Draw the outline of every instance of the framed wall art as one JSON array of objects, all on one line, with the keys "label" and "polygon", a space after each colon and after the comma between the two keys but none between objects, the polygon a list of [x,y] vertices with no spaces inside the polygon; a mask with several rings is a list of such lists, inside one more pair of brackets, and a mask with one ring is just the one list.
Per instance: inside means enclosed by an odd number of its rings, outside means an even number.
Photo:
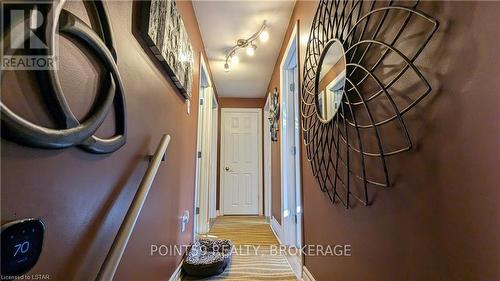
[{"label": "framed wall art", "polygon": [[279,104],[279,100],[277,88],[273,88],[275,89],[270,93],[270,115],[268,119],[269,119],[270,125],[271,139],[273,142],[277,142],[278,138],[278,126],[280,110]]},{"label": "framed wall art", "polygon": [[192,46],[183,22],[174,0],[152,0],[150,1],[141,1],[140,8],[139,30],[148,47],[162,66],[167,72],[173,82],[180,92],[186,99],[190,99],[192,92],[193,72],[194,62]]}]

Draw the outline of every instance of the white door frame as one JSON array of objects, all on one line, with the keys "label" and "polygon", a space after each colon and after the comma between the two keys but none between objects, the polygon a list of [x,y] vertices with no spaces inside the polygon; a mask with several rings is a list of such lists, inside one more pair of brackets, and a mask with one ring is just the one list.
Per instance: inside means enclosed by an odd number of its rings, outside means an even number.
[{"label": "white door frame", "polygon": [[224,177],[224,166],[223,162],[225,158],[224,141],[224,131],[223,133],[224,119],[226,113],[245,112],[258,113],[258,122],[257,126],[258,130],[258,140],[259,138],[258,147],[258,180],[257,178],[258,186],[258,214],[261,215],[263,214],[262,193],[263,188],[262,187],[262,108],[221,108],[221,120],[220,159],[220,182],[219,205],[219,209],[220,215],[224,215]]},{"label": "white door frame", "polygon": [[271,198],[272,194],[271,190],[272,180],[272,170],[271,141],[270,124],[268,119],[270,115],[269,108],[270,110],[270,95],[268,95],[264,108],[263,115],[263,124],[264,122],[263,131],[263,143],[264,147],[263,149],[264,159],[263,163],[264,169],[264,215],[269,218],[271,217],[271,206],[272,202]]},{"label": "white door frame", "polygon": [[[210,166],[217,154],[213,149],[212,140],[213,142],[213,134],[217,135],[217,127],[213,127],[213,107],[212,103],[215,98],[208,70],[205,62],[205,58],[201,52],[200,55],[199,84],[198,116],[197,133],[197,142],[195,154],[196,163],[195,186],[193,218],[194,218],[193,229],[193,240],[196,239],[197,234],[208,232],[210,227],[209,219],[211,210],[215,208],[215,204],[209,197],[210,191],[214,176],[211,172]],[[201,152],[202,158],[198,157],[198,152]],[[196,214],[197,207],[199,207],[199,214]]]},{"label": "white door frame", "polygon": [[[298,78],[299,67],[298,26],[296,22],[294,28],[288,42],[287,47],[279,67],[280,75],[280,132],[281,146],[280,150],[281,164],[281,212],[282,242],[286,245],[298,244],[298,248],[302,247],[302,212],[300,162],[301,164],[300,153],[300,147],[301,143],[300,136],[300,110],[298,106],[299,99]],[[292,59],[294,59],[297,65],[297,69],[294,75],[295,87],[293,98],[295,105],[295,116],[294,133],[296,149],[295,154],[295,187],[289,187],[285,186],[286,169],[286,163],[290,163],[286,159],[291,156],[289,151],[284,151],[286,146],[287,137],[285,125],[283,121],[283,117],[287,108],[283,103],[289,99],[284,99],[284,96],[290,97],[289,93],[290,89],[284,85],[288,79],[287,75],[289,71],[287,68],[289,66]],[[294,192],[295,198],[296,206],[288,206],[288,192]],[[297,213],[297,224],[293,223],[294,216],[289,215]]]},{"label": "white door frame", "polygon": [[217,192],[217,162],[219,153],[218,152],[218,129],[217,131],[218,125],[218,104],[217,99],[214,94],[212,97],[212,138],[211,149],[212,153],[211,162],[211,180],[209,192],[209,219],[215,219],[217,216],[216,204]]}]

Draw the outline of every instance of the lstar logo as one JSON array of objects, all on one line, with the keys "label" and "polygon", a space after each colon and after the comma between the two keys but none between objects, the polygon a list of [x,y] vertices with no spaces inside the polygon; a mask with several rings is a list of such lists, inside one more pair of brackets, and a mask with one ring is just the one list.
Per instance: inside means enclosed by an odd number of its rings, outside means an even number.
[{"label": "lstar logo", "polygon": [[53,28],[46,24],[48,12],[51,6],[51,1],[1,1],[1,19],[2,23],[1,28],[1,66],[2,70],[52,70],[56,69],[56,60],[58,52],[57,43],[54,37],[46,38],[46,34],[53,34],[46,29]]}]

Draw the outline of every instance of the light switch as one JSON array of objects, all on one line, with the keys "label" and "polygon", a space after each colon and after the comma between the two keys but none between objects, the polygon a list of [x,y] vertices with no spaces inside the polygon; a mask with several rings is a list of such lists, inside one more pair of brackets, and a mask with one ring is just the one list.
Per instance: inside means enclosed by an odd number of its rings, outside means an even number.
[{"label": "light switch", "polygon": [[186,209],[181,217],[181,232],[184,232],[189,221],[189,211],[187,210]]}]

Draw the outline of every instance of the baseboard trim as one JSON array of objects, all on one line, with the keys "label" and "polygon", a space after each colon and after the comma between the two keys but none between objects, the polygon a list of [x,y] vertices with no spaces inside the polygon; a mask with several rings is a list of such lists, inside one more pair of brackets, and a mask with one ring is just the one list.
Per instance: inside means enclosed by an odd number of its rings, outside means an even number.
[{"label": "baseboard trim", "polygon": [[282,242],[282,238],[281,240],[282,234],[282,230],[281,226],[277,221],[274,216],[272,216],[271,221],[271,228],[278,240],[281,246]]},{"label": "baseboard trim", "polygon": [[182,277],[183,277],[182,266],[184,259],[185,258],[183,258],[169,279],[169,281],[181,281]]},{"label": "baseboard trim", "polygon": [[314,277],[313,276],[304,265],[303,267],[302,280],[305,281],[315,281]]}]

